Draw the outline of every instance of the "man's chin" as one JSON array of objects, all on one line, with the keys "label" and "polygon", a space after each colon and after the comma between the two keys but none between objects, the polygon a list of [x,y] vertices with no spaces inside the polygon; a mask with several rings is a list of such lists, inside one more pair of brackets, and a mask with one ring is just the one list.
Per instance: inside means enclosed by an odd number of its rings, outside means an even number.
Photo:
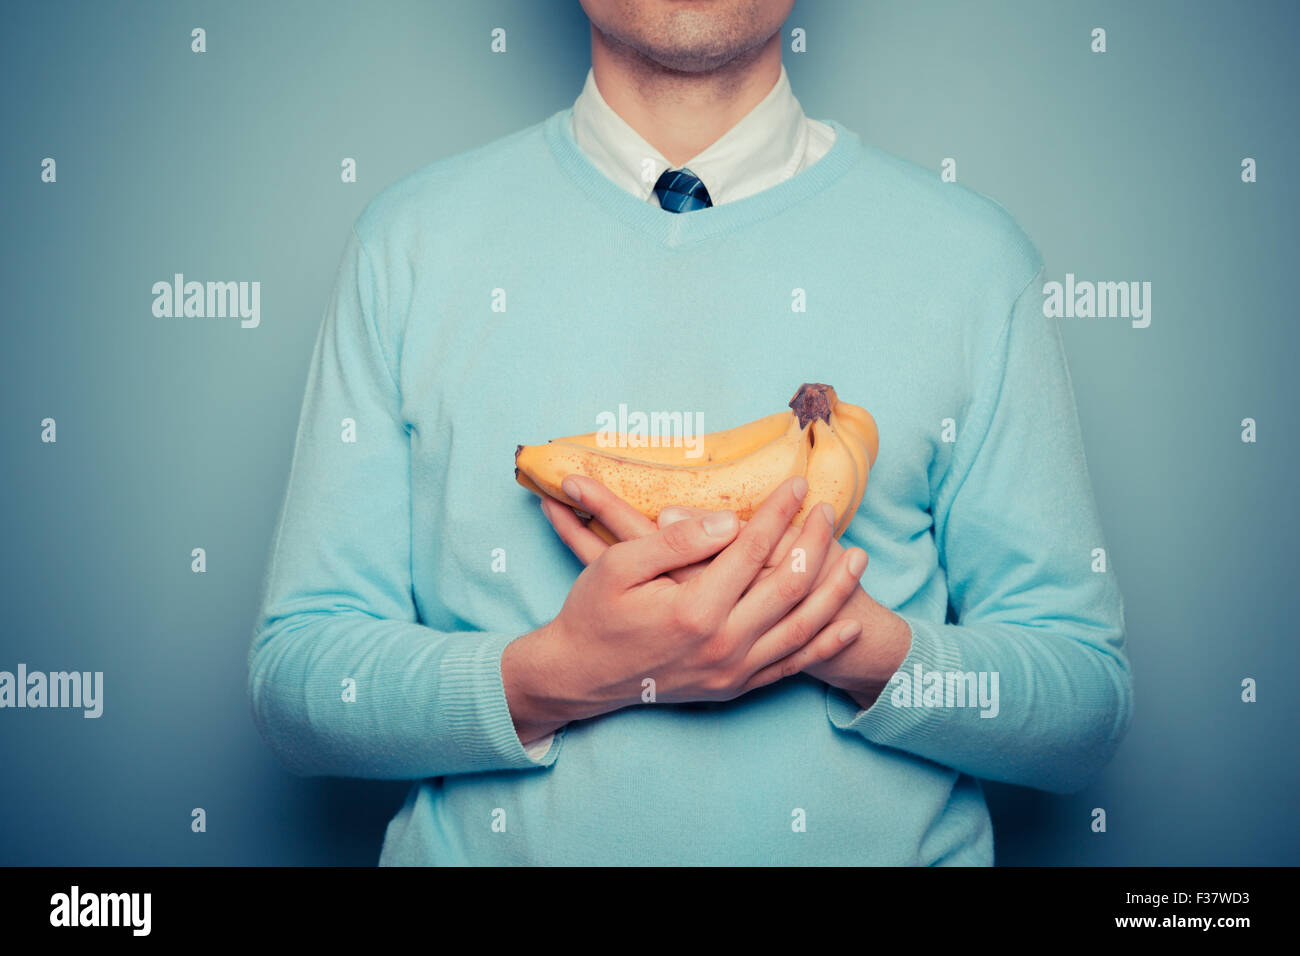
[{"label": "man's chin", "polygon": [[657,44],[641,43],[633,47],[639,55],[664,71],[693,75],[712,73],[750,62],[762,49],[767,40],[761,38],[748,45],[737,47],[733,42],[725,44],[716,43],[708,44],[699,43],[687,44],[669,41]]}]

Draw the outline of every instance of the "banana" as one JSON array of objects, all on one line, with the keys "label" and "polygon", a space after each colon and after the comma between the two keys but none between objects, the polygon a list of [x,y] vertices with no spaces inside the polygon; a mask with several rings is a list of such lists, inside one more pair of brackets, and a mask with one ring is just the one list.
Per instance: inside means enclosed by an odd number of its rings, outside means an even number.
[{"label": "banana", "polygon": [[672,504],[704,509],[726,508],[735,512],[741,520],[747,520],[770,492],[788,477],[806,472],[810,446],[805,430],[793,416],[782,434],[746,455],[707,466],[667,465],[607,454],[601,450],[575,443],[553,441],[543,445],[518,447],[515,468],[546,494],[572,507],[582,508],[563,493],[560,484],[565,476],[578,473],[599,481],[654,522],[663,508]]},{"label": "banana", "polygon": [[[619,543],[619,539],[597,519],[593,517],[587,522],[588,527],[609,544]],[[539,487],[524,473],[516,466],[516,479],[519,484],[541,498],[551,497]]]},{"label": "banana", "polygon": [[599,440],[600,433],[595,432],[561,438],[555,441],[582,445],[624,458],[655,463],[701,467],[731,460],[746,455],[782,435],[788,428],[792,415],[788,412],[779,412],[731,429],[707,434],[701,437],[697,455],[693,457],[687,453],[692,450],[678,445],[636,447],[628,444],[628,436],[621,434],[615,435],[615,444],[601,444]]},{"label": "banana", "polygon": [[834,507],[836,516],[834,528],[836,537],[842,535],[856,515],[865,491],[870,465],[870,456],[856,429],[837,413],[845,404],[839,400],[834,388],[827,385],[805,383],[788,404],[801,422],[811,422],[812,447],[807,477],[809,488],[807,499],[793,522],[800,525],[808,513],[819,501],[827,501]]},{"label": "banana", "polygon": [[547,497],[545,492],[530,478],[516,466],[515,473],[516,481],[522,486],[535,494],[540,498]]},{"label": "banana", "polygon": [[833,428],[830,420],[815,419],[810,423],[811,447],[806,475],[809,487],[801,508],[791,523],[801,526],[813,507],[822,502],[828,502],[835,511],[834,534],[838,537],[851,519],[850,507],[858,494],[858,474],[854,455],[850,451],[846,442]]},{"label": "banana", "polygon": [[[791,401],[790,406],[801,420],[814,417],[813,447],[810,459],[808,478],[810,485],[809,497],[794,523],[800,523],[807,512],[818,500],[830,501],[836,510],[835,536],[842,535],[856,515],[866,490],[867,478],[874,455],[864,440],[866,427],[840,413],[855,410],[870,420],[869,414],[859,407],[840,401],[833,387],[820,384],[804,384]],[[846,454],[852,463],[845,464]],[[874,434],[874,420],[870,427]]]},{"label": "banana", "polygon": [[871,414],[859,406],[838,400],[835,406],[835,413],[856,436],[868,453],[868,467],[873,466],[877,458],[879,441],[877,427]]},{"label": "banana", "polygon": [[[548,497],[581,511],[581,506],[565,496],[559,484],[570,473],[595,478],[653,522],[667,505],[733,510],[741,520],[748,520],[770,492],[790,475],[803,474],[809,483],[808,495],[792,523],[800,526],[812,508],[826,500],[835,510],[835,537],[844,533],[859,509],[878,450],[878,435],[874,419],[865,409],[839,400],[832,386],[803,384],[789,404],[791,411],[776,413],[738,427],[702,436],[702,455],[687,458],[684,446],[634,448],[600,445],[597,432],[570,436],[536,446],[517,446],[515,472],[518,483],[540,497]],[[612,545],[619,540],[595,518],[588,526]]]},{"label": "banana", "polygon": [[830,426],[843,441],[853,458],[857,477],[855,493],[848,508],[843,525],[837,531],[837,536],[846,530],[858,511],[865,493],[871,464],[870,451],[854,429],[852,423],[838,415],[840,405],[845,403],[838,403],[835,410],[830,417]]}]

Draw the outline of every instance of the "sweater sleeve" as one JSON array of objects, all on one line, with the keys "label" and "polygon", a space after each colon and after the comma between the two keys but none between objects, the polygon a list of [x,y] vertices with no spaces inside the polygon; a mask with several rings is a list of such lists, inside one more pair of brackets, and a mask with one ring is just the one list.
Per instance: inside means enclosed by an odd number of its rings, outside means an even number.
[{"label": "sweater sleeve", "polygon": [[420,624],[412,592],[410,442],[401,415],[397,379],[385,354],[383,296],[367,253],[354,227],[350,233],[312,356],[285,496],[274,535],[249,657],[249,691],[254,721],[272,751],[295,773],[387,779],[416,779],[454,773],[548,766],[555,761],[563,735],[559,733],[538,761],[528,755],[514,730],[499,665],[504,647],[520,635],[501,632],[436,630]]},{"label": "sweater sleeve", "polygon": [[[949,588],[950,624],[902,614],[912,633],[911,648],[895,677],[869,709],[862,710],[838,689],[827,689],[828,716],[835,727],[979,777],[1061,793],[1077,792],[1111,758],[1131,719],[1131,678],[1126,656],[1122,597],[1108,563],[1103,571],[1094,552],[1104,545],[1058,320],[1043,316],[1036,274],[1008,312],[957,439],[950,467],[933,495],[934,535]],[[951,706],[945,685],[941,707],[937,690],[918,701],[914,692],[933,673],[983,675],[989,690],[996,689],[996,706]]]}]

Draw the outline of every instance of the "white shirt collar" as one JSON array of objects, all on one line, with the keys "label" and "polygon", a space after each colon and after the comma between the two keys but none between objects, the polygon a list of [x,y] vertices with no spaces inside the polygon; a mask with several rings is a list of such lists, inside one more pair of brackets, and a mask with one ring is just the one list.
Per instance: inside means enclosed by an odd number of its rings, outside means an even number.
[{"label": "white shirt collar", "polygon": [[[746,197],[791,177],[808,163],[810,126],[792,90],[783,64],[778,81],[761,102],[711,145],[683,165],[701,179],[715,206]],[[670,163],[608,105],[596,87],[593,71],[589,69],[584,86],[572,109],[571,126],[577,144],[609,179],[644,200],[657,203],[652,187]]]}]

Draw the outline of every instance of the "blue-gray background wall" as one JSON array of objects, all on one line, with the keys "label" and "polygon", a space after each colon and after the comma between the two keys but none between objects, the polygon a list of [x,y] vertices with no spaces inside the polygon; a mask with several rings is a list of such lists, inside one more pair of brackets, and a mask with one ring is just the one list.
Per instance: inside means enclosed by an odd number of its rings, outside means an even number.
[{"label": "blue-gray background wall", "polygon": [[[271,757],[250,722],[245,664],[261,573],[287,473],[309,355],[349,225],[377,191],[420,166],[522,128],[573,102],[588,65],[588,35],[576,0],[474,2],[47,2],[6,6],[0,44],[3,219],[2,508],[0,669],[104,671],[103,717],[58,710],[0,710],[0,864],[371,864],[406,784],[290,777]],[[1232,864],[1300,862],[1294,807],[1298,713],[1295,456],[1297,211],[1296,5],[1264,2],[801,2],[786,26],[807,29],[807,53],[785,55],[795,91],[810,116],[838,119],[873,143],[933,169],[955,157],[960,182],[1007,205],[1042,250],[1049,277],[1152,282],[1151,327],[1110,319],[1064,319],[1064,333],[1112,564],[1124,593],[1137,700],[1133,728],[1113,764],[1088,790],[1068,798],[990,785],[999,863]],[[154,318],[151,285],[178,272],[197,279],[261,281],[262,324]],[[507,29],[508,53],[489,52],[491,28]],[[357,159],[359,182],[340,183],[341,158]],[[1107,29],[1107,53],[1090,52],[1092,28]],[[190,572],[192,548],[207,549],[207,573]],[[40,421],[57,419],[57,444],[40,441]],[[1107,833],[1091,832],[1092,807],[1107,809]],[[1240,162],[1257,159],[1259,182],[1241,182]],[[192,28],[207,30],[207,53],[190,52]],[[207,833],[190,832],[192,808],[207,810]],[[1258,680],[1258,703],[1240,702],[1245,677]],[[40,182],[43,158],[57,160],[57,184]],[[1258,442],[1242,443],[1244,417],[1258,421]]]}]

